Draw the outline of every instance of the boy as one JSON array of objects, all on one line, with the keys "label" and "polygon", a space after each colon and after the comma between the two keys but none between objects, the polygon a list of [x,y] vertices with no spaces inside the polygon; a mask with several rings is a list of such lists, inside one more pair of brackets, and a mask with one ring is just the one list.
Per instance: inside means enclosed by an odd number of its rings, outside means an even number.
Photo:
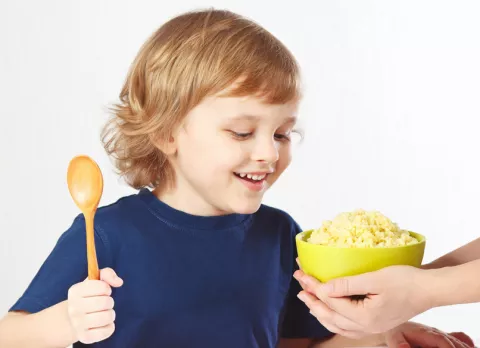
[{"label": "boy", "polygon": [[292,275],[295,269],[294,235],[301,230],[287,213],[261,205],[263,194],[290,164],[290,137],[294,130],[299,97],[299,72],[294,57],[276,38],[255,23],[227,11],[199,11],[178,16],[165,24],[144,44],[132,66],[110,123],[106,126],[103,138],[106,150],[115,159],[118,170],[130,185],[141,191],[98,210],[95,222],[96,246],[101,272],[101,281],[86,280],[84,221],[80,215],[62,236],[26,291],[0,325],[0,346],[31,347],[64,347],[73,343],[76,348],[93,343],[98,347],[274,347],[280,342],[281,346],[306,347],[315,339],[325,339],[334,336],[318,323],[296,296],[300,290]]}]

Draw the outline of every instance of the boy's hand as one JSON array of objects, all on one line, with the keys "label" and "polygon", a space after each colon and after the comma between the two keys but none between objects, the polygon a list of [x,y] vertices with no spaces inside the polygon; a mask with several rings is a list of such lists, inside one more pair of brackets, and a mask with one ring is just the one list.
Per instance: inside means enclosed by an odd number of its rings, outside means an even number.
[{"label": "boy's hand", "polygon": [[117,276],[115,272],[110,268],[101,269],[100,276],[100,280],[86,280],[71,287],[68,292],[68,313],[71,323],[76,335],[76,339],[85,344],[89,344],[104,340],[111,336],[115,330],[114,321],[115,319],[114,302],[111,296],[111,286],[115,287],[119,287],[123,284],[123,280]]},{"label": "boy's hand", "polygon": [[389,331],[385,336],[388,347],[395,348],[426,347],[451,348],[470,348],[474,347],[474,343],[470,337],[463,333],[452,333],[448,334],[433,328],[412,322],[409,322]]}]

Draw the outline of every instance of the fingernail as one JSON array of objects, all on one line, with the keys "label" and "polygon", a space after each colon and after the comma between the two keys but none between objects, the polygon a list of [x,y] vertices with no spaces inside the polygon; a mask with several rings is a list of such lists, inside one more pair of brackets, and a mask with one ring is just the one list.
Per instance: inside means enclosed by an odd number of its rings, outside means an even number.
[{"label": "fingernail", "polygon": [[301,293],[300,292],[297,296],[300,300],[304,302],[306,301],[306,297],[305,294]]}]

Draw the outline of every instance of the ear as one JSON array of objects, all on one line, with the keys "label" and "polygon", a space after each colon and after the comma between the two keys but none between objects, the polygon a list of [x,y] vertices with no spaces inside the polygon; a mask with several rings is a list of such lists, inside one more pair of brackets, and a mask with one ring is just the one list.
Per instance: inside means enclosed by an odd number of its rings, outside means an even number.
[{"label": "ear", "polygon": [[160,149],[168,156],[172,156],[176,154],[177,150],[177,145],[176,136],[175,136],[172,134],[163,144],[163,149]]},{"label": "ear", "polygon": [[163,139],[163,137],[159,135],[155,137],[154,135],[150,135],[151,140],[159,150],[163,152],[166,156],[171,156],[175,155],[177,151],[177,147],[176,134],[171,134],[167,136],[166,135],[166,139]]}]

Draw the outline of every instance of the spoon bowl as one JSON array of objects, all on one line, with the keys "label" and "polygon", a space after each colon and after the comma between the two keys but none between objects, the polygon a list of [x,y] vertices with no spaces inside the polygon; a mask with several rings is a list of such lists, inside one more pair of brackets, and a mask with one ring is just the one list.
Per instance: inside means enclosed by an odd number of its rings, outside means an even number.
[{"label": "spoon bowl", "polygon": [[75,203],[85,217],[87,253],[88,271],[88,278],[97,280],[100,279],[95,247],[94,234],[94,216],[102,196],[103,190],[103,177],[100,169],[96,162],[87,156],[81,155],[73,158],[70,162],[67,173],[67,182],[70,194]]},{"label": "spoon bowl", "polygon": [[73,158],[69,164],[67,178],[68,187],[71,195],[76,205],[82,212],[86,210],[91,211],[95,211],[97,208],[103,192],[103,177],[99,166],[90,157],[81,155]]}]

